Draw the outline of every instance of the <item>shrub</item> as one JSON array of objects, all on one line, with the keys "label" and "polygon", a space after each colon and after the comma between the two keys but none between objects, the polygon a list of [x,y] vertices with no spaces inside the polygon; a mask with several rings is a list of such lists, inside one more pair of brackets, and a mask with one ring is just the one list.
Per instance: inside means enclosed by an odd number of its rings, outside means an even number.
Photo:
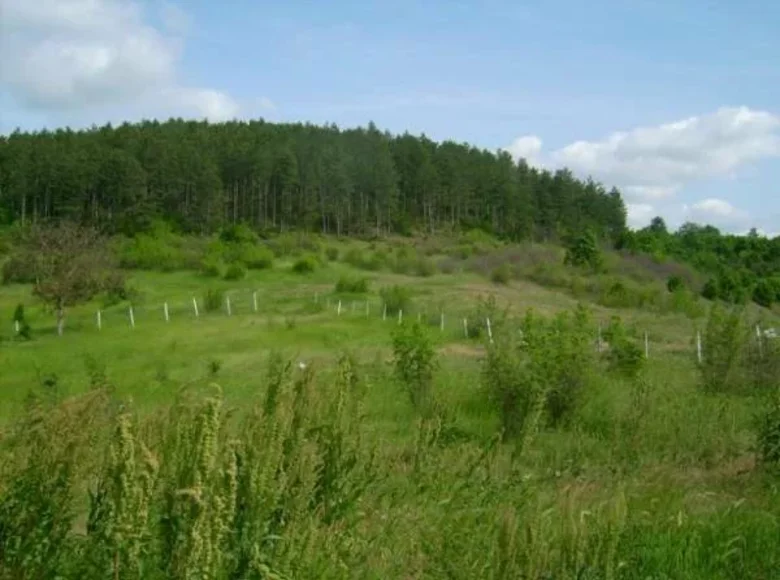
[{"label": "shrub", "polygon": [[393,333],[393,342],[394,364],[396,377],[406,390],[412,404],[421,414],[427,415],[432,408],[432,391],[434,371],[436,366],[434,349],[431,340],[423,326],[415,322],[411,324],[403,324]]},{"label": "shrub", "polygon": [[220,289],[212,288],[206,291],[203,302],[205,312],[216,312],[223,308],[225,302],[224,291]]},{"label": "shrub", "polygon": [[225,228],[220,232],[219,237],[220,240],[228,244],[255,244],[259,240],[257,235],[247,224],[234,224]]},{"label": "shrub", "polygon": [[228,266],[224,275],[225,280],[235,281],[243,279],[246,275],[246,269],[243,264],[239,263],[233,263]]},{"label": "shrub", "polygon": [[292,271],[299,274],[307,274],[313,272],[317,269],[317,260],[312,256],[308,255],[300,258],[295,261],[292,267]]},{"label": "shrub", "polygon": [[508,264],[504,263],[496,268],[491,272],[491,281],[496,284],[506,285],[510,282],[511,278],[511,270]]},{"label": "shrub", "polygon": [[668,291],[672,293],[685,289],[685,283],[681,276],[677,275],[673,275],[668,278],[666,286]]},{"label": "shrub", "polygon": [[31,340],[31,329],[26,319],[24,308],[24,305],[20,303],[16,306],[13,317],[13,322],[17,324],[18,326],[17,338],[24,340]]},{"label": "shrub", "polygon": [[329,261],[337,261],[339,258],[340,253],[338,248],[334,247],[328,247],[326,250],[326,256]]},{"label": "shrub", "polygon": [[225,265],[221,259],[211,256],[204,259],[201,264],[200,271],[203,276],[220,278],[224,276],[225,270]]},{"label": "shrub", "polygon": [[161,232],[157,235],[145,234],[139,234],[119,249],[119,259],[121,268],[148,270],[173,271],[186,266],[183,254],[177,245],[178,239],[172,234],[165,232]]},{"label": "shrub", "polygon": [[734,308],[728,309],[717,303],[711,307],[702,338],[702,362],[699,366],[703,388],[707,391],[718,392],[743,388],[739,375],[742,351],[747,339],[747,330],[743,322],[743,314],[741,308]]},{"label": "shrub", "polygon": [[21,256],[11,255],[9,259],[3,264],[2,273],[2,284],[11,284],[15,283],[22,284],[30,284],[35,282],[35,278],[32,264]]},{"label": "shrub", "polygon": [[427,258],[420,257],[416,262],[414,266],[414,271],[417,276],[424,277],[430,277],[436,273],[436,267],[433,261]]},{"label": "shrub", "polygon": [[603,266],[604,260],[603,256],[598,247],[595,236],[591,232],[587,232],[575,238],[568,244],[564,260],[564,264],[578,267],[586,267],[599,272]]},{"label": "shrub", "polygon": [[368,292],[369,286],[369,280],[365,278],[355,278],[342,276],[336,284],[335,289],[336,293],[350,293],[359,294]]},{"label": "shrub", "polygon": [[759,457],[762,464],[771,471],[776,472],[780,472],[780,390],[776,386],[773,391],[766,399],[765,407],[761,414],[757,417],[757,443]]},{"label": "shrub", "polygon": [[274,256],[273,252],[265,246],[250,246],[245,248],[244,248],[239,259],[248,269],[256,270],[267,269],[271,268],[273,266]]},{"label": "shrub", "polygon": [[630,338],[620,318],[615,315],[605,330],[603,336],[610,346],[607,357],[610,370],[631,379],[636,379],[644,368],[646,361],[643,350]]},{"label": "shrub", "polygon": [[409,311],[411,304],[411,296],[409,290],[401,286],[396,285],[380,289],[380,296],[386,309],[388,315],[394,315],[401,311]]}]

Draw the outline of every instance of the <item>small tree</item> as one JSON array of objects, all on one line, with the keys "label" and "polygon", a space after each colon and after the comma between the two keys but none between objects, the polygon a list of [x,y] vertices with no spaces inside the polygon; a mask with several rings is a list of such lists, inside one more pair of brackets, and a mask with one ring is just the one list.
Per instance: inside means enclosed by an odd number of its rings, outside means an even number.
[{"label": "small tree", "polygon": [[63,334],[66,308],[89,300],[110,285],[116,285],[118,280],[115,262],[106,242],[96,230],[65,222],[52,226],[35,226],[26,233],[17,252],[17,257],[23,260],[30,269],[31,277],[34,281],[33,294],[55,310],[57,318],[57,330],[59,335]]},{"label": "small tree", "polygon": [[603,257],[598,245],[595,235],[591,231],[586,231],[571,240],[567,247],[563,264],[578,267],[585,267],[590,268],[595,271],[601,270],[603,266]]}]

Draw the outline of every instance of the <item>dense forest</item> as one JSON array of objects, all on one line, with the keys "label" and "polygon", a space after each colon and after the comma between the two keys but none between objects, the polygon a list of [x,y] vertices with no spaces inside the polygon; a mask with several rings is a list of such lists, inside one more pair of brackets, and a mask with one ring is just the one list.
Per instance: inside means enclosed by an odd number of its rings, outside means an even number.
[{"label": "dense forest", "polygon": [[230,223],[246,223],[263,230],[305,229],[347,235],[421,230],[431,233],[452,228],[481,228],[506,239],[550,239],[587,228],[611,241],[625,228],[625,209],[620,194],[592,182],[581,182],[564,169],[551,174],[513,161],[508,153],[495,153],[451,141],[438,144],[424,137],[383,134],[374,125],[352,130],[297,124],[274,124],[258,121],[217,124],[173,120],[96,128],[84,131],[61,130],[31,134],[16,132],[0,141],[0,210],[5,220],[34,221],[44,218],[67,218],[95,225],[108,232],[136,233],[157,217],[176,225],[183,232],[208,233]]},{"label": "dense forest", "polygon": [[74,131],[67,129],[29,133],[18,131],[0,138],[0,224],[27,224],[47,220],[69,220],[97,227],[105,233],[131,235],[147,230],[157,219],[166,221],[183,233],[208,234],[238,222],[269,233],[294,229],[355,236],[422,233],[437,234],[477,228],[503,239],[514,241],[550,241],[569,240],[587,232],[609,248],[685,261],[711,277],[702,291],[707,297],[739,302],[752,298],[764,306],[780,300],[780,237],[772,240],[753,234],[746,236],[724,235],[714,227],[689,223],[670,233],[660,217],[639,232],[626,227],[626,209],[619,191],[590,180],[578,180],[565,167],[551,172],[529,166],[523,159],[515,162],[507,152],[494,152],[451,141],[437,143],[424,136],[392,135],[373,126],[346,130],[308,124],[274,124],[259,120],[215,124],[175,119],[166,122],[148,121]]}]

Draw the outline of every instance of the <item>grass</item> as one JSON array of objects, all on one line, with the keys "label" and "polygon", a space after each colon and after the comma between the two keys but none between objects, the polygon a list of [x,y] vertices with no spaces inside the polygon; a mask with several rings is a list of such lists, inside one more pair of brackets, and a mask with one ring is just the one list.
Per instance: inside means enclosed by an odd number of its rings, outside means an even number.
[{"label": "grass", "polygon": [[[236,281],[206,278],[196,272],[133,273],[135,328],[130,328],[126,303],[105,307],[98,301],[70,310],[64,338],[56,337],[53,317],[32,302],[27,286],[0,288],[0,314],[7,322],[0,335],[0,450],[7,459],[0,468],[0,523],[28,531],[24,551],[1,534],[0,577],[126,578],[247,577],[347,578],[780,578],[780,499],[776,478],[757,465],[754,417],[762,408],[762,397],[701,391],[692,338],[703,322],[672,312],[607,308],[591,302],[594,328],[618,314],[637,345],[648,332],[651,355],[639,380],[607,373],[599,361],[570,423],[554,428],[542,426],[525,447],[496,442],[502,424],[482,385],[487,338],[465,340],[462,323],[488,295],[519,317],[529,307],[548,317],[574,308],[578,301],[570,292],[543,287],[521,277],[496,286],[486,275],[464,266],[453,273],[395,274],[390,267],[370,271],[332,260],[303,276],[293,271],[292,256]],[[436,362],[431,386],[436,412],[420,415],[393,368],[392,337],[398,318],[382,319],[381,289],[397,285],[409,289],[411,307],[404,320],[425,322]],[[58,498],[67,542],[39,525],[25,527],[9,507],[16,497],[25,497],[32,513],[43,513],[46,497]],[[191,298],[201,299],[210,287],[231,298],[231,317],[222,309],[195,317]],[[12,341],[12,313],[19,302],[25,303],[33,341]],[[339,279],[369,280],[366,295],[339,295],[334,290]],[[62,493],[51,475],[64,460],[72,467]],[[277,353],[292,366],[278,381],[269,361]],[[355,246],[368,256],[369,243],[335,244],[343,257]],[[161,521],[175,521],[181,533],[172,544]],[[184,489],[197,491],[202,511],[191,511]],[[30,405],[30,391],[57,402]],[[15,438],[18,425],[44,425],[40,431],[25,426],[25,437]],[[103,516],[86,529],[90,506]],[[106,489],[105,506],[86,492]],[[269,412],[269,393],[278,392],[278,404]],[[433,248],[427,255],[434,261],[446,252]],[[96,329],[95,312],[102,310],[102,330]],[[170,323],[163,318],[163,303],[169,303]],[[442,310],[445,314],[445,332],[438,328]],[[496,324],[497,341],[506,328]]]}]

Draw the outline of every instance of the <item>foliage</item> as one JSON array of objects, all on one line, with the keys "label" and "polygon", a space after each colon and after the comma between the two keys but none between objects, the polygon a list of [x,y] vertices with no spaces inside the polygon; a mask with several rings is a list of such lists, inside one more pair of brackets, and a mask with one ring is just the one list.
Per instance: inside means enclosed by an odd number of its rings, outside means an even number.
[{"label": "foliage", "polygon": [[757,431],[758,454],[762,463],[770,470],[780,473],[780,390],[776,385],[765,398],[766,402],[762,411],[758,418]]},{"label": "foliage", "polygon": [[496,284],[504,285],[508,284],[511,280],[512,276],[512,272],[510,267],[506,262],[494,269],[491,273],[491,281]]},{"label": "foliage", "polygon": [[220,278],[224,276],[226,267],[223,261],[215,256],[211,255],[206,257],[201,264],[200,271],[203,276],[214,278]]},{"label": "foliage", "polygon": [[413,406],[423,415],[427,415],[432,410],[432,392],[434,371],[436,367],[435,354],[431,340],[424,326],[414,322],[400,325],[393,334],[393,355],[396,377],[407,392]]},{"label": "foliage", "polygon": [[204,295],[203,300],[203,307],[206,312],[215,312],[221,310],[225,304],[225,294],[223,290],[216,288],[209,288]]},{"label": "foliage", "polygon": [[668,278],[666,286],[668,291],[672,293],[685,289],[685,283],[681,276],[677,275],[673,275]]},{"label": "foliage", "polygon": [[224,275],[225,280],[234,281],[243,279],[246,275],[246,269],[243,264],[239,263],[231,263],[227,268]]},{"label": "foliage", "polygon": [[113,284],[119,275],[115,258],[108,248],[105,240],[96,230],[65,222],[52,225],[34,226],[27,231],[15,251],[16,258],[25,262],[33,279],[33,294],[56,311],[59,335],[63,333],[64,326],[65,308],[88,301],[105,289],[110,280]]},{"label": "foliage", "polygon": [[344,293],[363,294],[369,291],[369,280],[365,278],[343,276],[340,277],[335,286],[335,291],[338,293]]},{"label": "foliage", "polygon": [[24,340],[29,340],[32,338],[31,333],[31,328],[25,317],[24,305],[20,303],[15,308],[13,316],[13,321],[18,327],[17,338]]},{"label": "foliage", "polygon": [[310,255],[308,255],[300,258],[295,261],[292,267],[292,271],[299,274],[307,274],[312,272],[316,270],[318,265],[316,258]]},{"label": "foliage", "polygon": [[398,314],[399,311],[409,311],[412,302],[411,293],[409,289],[405,287],[397,285],[387,287],[383,287],[380,291],[380,295],[383,305],[388,315],[391,316]]},{"label": "foliage", "polygon": [[740,373],[743,351],[749,335],[744,320],[744,312],[740,307],[728,308],[716,303],[711,308],[706,323],[705,331],[702,335],[702,362],[699,367],[703,389],[710,392],[718,392],[740,390],[745,386],[742,382]]},{"label": "foliage", "polygon": [[338,261],[340,256],[340,252],[338,248],[333,246],[331,246],[326,249],[326,258],[330,261]]},{"label": "foliage", "polygon": [[645,366],[646,362],[644,351],[629,336],[620,317],[614,316],[603,332],[603,336],[609,347],[607,358],[610,370],[630,379],[637,379],[640,375]]},{"label": "foliage", "polygon": [[591,231],[586,231],[575,237],[567,244],[566,253],[564,260],[564,264],[578,267],[585,267],[597,272],[602,269],[604,261],[603,255],[599,249],[595,235]]}]

